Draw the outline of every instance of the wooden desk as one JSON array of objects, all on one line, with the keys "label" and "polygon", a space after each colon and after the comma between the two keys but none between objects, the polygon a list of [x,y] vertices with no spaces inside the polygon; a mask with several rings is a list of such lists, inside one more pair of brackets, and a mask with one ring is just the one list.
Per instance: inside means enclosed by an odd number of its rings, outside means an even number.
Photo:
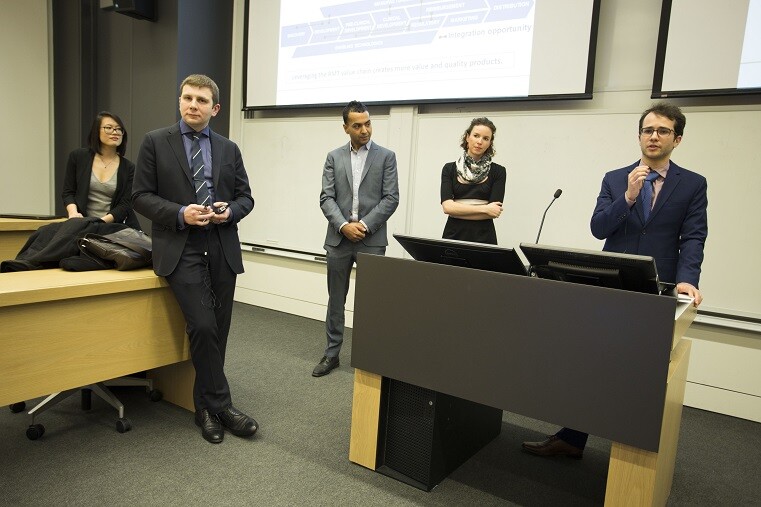
[{"label": "wooden desk", "polygon": [[[601,436],[612,441],[605,505],[665,505],[671,491],[691,342],[681,338],[697,314],[694,307],[670,298],[592,287],[384,257],[361,255],[358,263],[352,353],[355,375],[349,460],[376,471],[378,467],[379,434],[383,378],[391,378],[428,389]],[[463,319],[440,295],[459,292],[467,300],[477,301]],[[387,280],[404,280],[403,289]]]},{"label": "wooden desk", "polygon": [[0,218],[0,261],[14,259],[31,234],[42,226],[52,223],[63,221],[66,219],[40,220],[24,219]]},{"label": "wooden desk", "polygon": [[192,390],[194,371],[189,359],[189,346],[185,333],[185,321],[168,284],[149,269],[126,271],[107,270],[76,273],[55,269],[0,274],[0,376],[0,405],[6,405],[150,369],[156,388],[163,391],[164,399],[192,411],[193,407]]}]

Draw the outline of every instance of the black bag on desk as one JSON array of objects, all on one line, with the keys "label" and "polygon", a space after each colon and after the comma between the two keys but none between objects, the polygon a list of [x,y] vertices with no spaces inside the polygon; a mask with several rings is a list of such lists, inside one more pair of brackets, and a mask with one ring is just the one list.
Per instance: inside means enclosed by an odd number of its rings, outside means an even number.
[{"label": "black bag on desk", "polygon": [[151,239],[141,231],[128,228],[105,235],[89,233],[77,241],[81,253],[105,267],[110,268],[114,267],[118,270],[128,270],[140,268],[151,265],[152,257],[152,248]]}]

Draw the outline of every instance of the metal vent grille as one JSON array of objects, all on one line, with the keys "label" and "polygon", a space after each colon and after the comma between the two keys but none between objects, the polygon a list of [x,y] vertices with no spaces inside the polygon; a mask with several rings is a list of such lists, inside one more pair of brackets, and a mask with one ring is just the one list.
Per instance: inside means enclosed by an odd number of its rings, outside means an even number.
[{"label": "metal vent grille", "polygon": [[431,449],[434,432],[436,393],[427,389],[390,379],[388,397],[388,416],[386,430],[385,465],[423,484],[429,484],[431,472]]}]

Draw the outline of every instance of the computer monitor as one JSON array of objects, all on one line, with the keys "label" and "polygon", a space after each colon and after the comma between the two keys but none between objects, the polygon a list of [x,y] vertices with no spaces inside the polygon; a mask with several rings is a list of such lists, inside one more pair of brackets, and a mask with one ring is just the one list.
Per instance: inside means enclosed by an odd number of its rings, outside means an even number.
[{"label": "computer monitor", "polygon": [[529,262],[530,268],[536,277],[654,294],[661,294],[674,286],[659,282],[654,257],[647,256],[578,249],[527,243],[521,243],[520,247]]},{"label": "computer monitor", "polygon": [[409,236],[401,234],[392,235],[414,259],[420,261],[457,266],[524,276],[528,274],[525,266],[515,250],[494,245],[455,240],[423,238]]}]

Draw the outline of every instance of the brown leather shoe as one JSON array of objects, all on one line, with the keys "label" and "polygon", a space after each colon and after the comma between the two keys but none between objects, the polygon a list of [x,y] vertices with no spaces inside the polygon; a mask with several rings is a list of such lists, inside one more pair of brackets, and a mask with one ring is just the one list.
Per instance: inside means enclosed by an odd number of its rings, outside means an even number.
[{"label": "brown leather shoe", "polygon": [[546,440],[539,442],[523,442],[522,449],[526,452],[536,455],[545,457],[558,456],[567,456],[576,459],[581,459],[583,456],[583,449],[571,445],[554,435],[550,435]]}]

